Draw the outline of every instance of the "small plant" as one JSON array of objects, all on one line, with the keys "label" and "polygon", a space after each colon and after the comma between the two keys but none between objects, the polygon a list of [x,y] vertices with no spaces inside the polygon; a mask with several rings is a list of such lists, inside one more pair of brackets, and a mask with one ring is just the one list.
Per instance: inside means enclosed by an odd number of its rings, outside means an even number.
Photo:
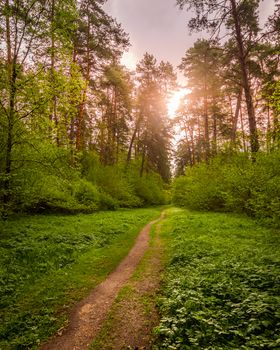
[{"label": "small plant", "polygon": [[170,256],[159,305],[161,316],[161,323],[155,330],[158,337],[155,349],[203,349],[207,350],[230,349],[279,349],[280,343],[280,296],[280,239],[278,234],[272,230],[259,226],[252,219],[224,214],[200,213],[176,210],[164,225],[163,234],[170,249]]}]

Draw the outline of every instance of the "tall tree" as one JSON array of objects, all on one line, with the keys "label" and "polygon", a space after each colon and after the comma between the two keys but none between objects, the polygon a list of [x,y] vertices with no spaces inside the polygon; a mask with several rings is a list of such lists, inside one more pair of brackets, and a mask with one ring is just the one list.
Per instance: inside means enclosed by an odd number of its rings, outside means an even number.
[{"label": "tall tree", "polygon": [[95,86],[95,82],[105,66],[110,62],[119,60],[124,50],[129,45],[129,41],[127,35],[116,21],[104,11],[102,7],[104,0],[93,1],[87,0],[82,0],[79,5],[79,24],[78,29],[74,38],[74,53],[73,58],[80,65],[86,84],[78,109],[76,121],[76,146],[78,150],[84,149],[86,145],[85,134],[88,96],[94,95]]},{"label": "tall tree", "polygon": [[[134,139],[137,132],[139,137],[138,142],[140,146],[141,160],[140,175],[142,176],[145,169],[147,170],[151,169],[159,173],[164,180],[168,181],[170,177],[169,150],[170,139],[166,105],[170,90],[174,88],[176,77],[170,64],[162,62],[158,65],[154,56],[146,53],[143,58],[139,63],[136,68],[138,85],[137,106],[135,130],[132,137]],[[132,152],[130,148],[129,153]]]},{"label": "tall tree", "polygon": [[40,106],[40,100],[29,111],[29,105],[24,98],[25,88],[31,84],[36,74],[26,75],[26,67],[32,59],[36,45],[43,35],[46,21],[45,11],[46,7],[46,1],[12,1],[6,0],[1,3],[0,12],[0,26],[1,46],[5,53],[1,58],[3,60],[2,66],[1,85],[2,89],[0,97],[0,109],[2,125],[4,130],[3,137],[1,141],[1,163],[3,167],[1,174],[1,180],[4,207],[10,202],[13,165],[12,153],[15,146],[22,142],[22,135],[24,132],[24,120],[29,117],[33,110]]},{"label": "tall tree", "polygon": [[190,0],[177,0],[177,4],[182,8],[187,6],[196,10],[196,17],[189,22],[189,27],[193,30],[198,30],[207,29],[217,34],[223,26],[229,30],[236,43],[239,64],[240,66],[242,82],[246,102],[250,134],[250,139],[251,151],[254,159],[254,155],[259,149],[259,143],[254,103],[252,92],[252,88],[250,80],[248,60],[254,41],[259,31],[258,20],[258,12],[259,0],[242,0],[237,3],[236,0],[200,0],[196,1]]}]

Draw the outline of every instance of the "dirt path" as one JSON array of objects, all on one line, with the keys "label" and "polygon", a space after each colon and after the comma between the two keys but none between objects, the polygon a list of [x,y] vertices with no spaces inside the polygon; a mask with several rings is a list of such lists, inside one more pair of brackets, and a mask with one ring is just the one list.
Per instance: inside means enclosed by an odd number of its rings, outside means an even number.
[{"label": "dirt path", "polygon": [[159,316],[156,307],[156,299],[161,280],[164,265],[163,260],[165,255],[163,253],[164,247],[159,237],[160,227],[160,222],[156,227],[151,239],[149,248],[146,252],[144,257],[133,275],[121,290],[109,313],[107,318],[103,325],[102,329],[95,339],[90,349],[93,350],[117,350],[126,349],[135,350],[152,349],[152,344],[154,339],[153,330],[159,323]]},{"label": "dirt path", "polygon": [[61,334],[54,337],[47,343],[42,346],[40,350],[86,350],[89,346],[94,338],[97,334],[106,318],[110,309],[120,290],[132,275],[144,254],[148,248],[149,244],[149,234],[151,226],[162,218],[163,213],[160,218],[152,222],[145,226],[138,236],[135,244],[125,259],[120,264],[113,273],[110,274],[105,281],[98,285],[88,297],[76,305],[70,316],[69,325]]}]

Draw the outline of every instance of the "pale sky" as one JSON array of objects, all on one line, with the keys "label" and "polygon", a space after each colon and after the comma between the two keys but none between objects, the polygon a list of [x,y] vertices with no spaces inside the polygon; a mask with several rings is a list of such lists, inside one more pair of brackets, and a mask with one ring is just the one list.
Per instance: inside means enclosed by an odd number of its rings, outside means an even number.
[{"label": "pale sky", "polygon": [[[131,45],[129,52],[125,55],[124,62],[129,68],[134,69],[135,65],[143,56],[145,52],[153,53],[157,59],[171,62],[176,67],[180,64],[181,58],[184,56],[185,52],[198,38],[203,36],[203,34],[195,34],[189,35],[189,31],[187,27],[187,20],[191,18],[191,14],[180,10],[175,6],[176,0],[108,0],[105,6],[106,11],[120,22],[125,31],[129,34]],[[274,0],[263,0],[261,3],[260,12],[261,22],[264,22],[268,15],[271,14],[274,7]]]}]

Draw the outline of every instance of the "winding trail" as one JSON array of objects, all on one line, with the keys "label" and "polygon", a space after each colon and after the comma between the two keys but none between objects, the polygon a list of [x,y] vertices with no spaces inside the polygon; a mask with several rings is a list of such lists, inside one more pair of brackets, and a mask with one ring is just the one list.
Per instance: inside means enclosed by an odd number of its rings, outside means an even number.
[{"label": "winding trail", "polygon": [[149,245],[149,233],[152,225],[158,222],[162,219],[164,214],[162,213],[159,219],[153,221],[146,225],[139,234],[133,247],[127,256],[111,274],[100,284],[96,287],[88,297],[77,304],[70,314],[69,325],[59,334],[55,336],[41,347],[41,350],[87,350],[89,346],[101,328],[112,305],[120,290],[132,275],[147,249]]}]

